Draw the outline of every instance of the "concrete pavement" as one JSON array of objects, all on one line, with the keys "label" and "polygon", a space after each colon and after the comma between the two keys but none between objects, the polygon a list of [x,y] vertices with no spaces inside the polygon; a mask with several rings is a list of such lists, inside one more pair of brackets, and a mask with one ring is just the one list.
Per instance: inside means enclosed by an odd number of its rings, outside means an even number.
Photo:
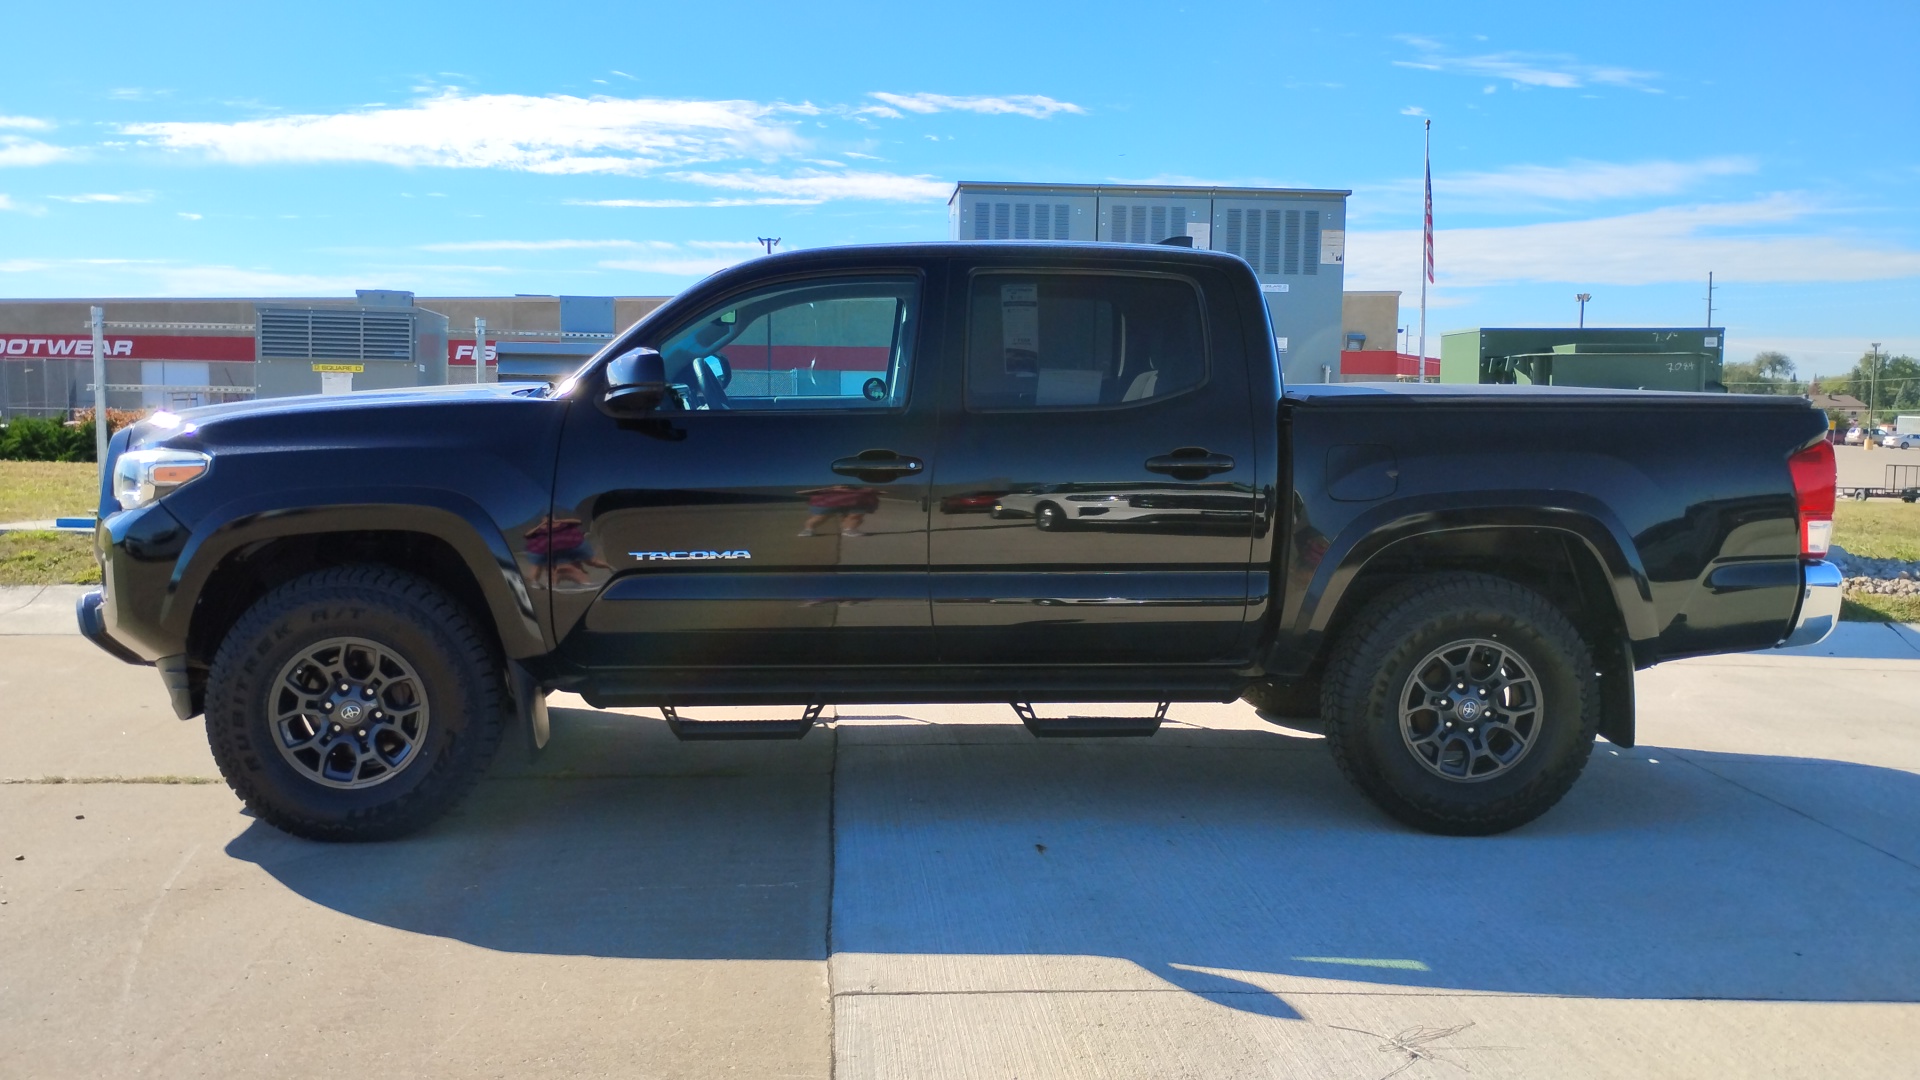
[{"label": "concrete pavement", "polygon": [[[249,819],[221,783],[7,783],[0,799],[0,1076],[237,1074],[996,1077],[1483,1076],[1908,1076],[1920,1041],[1920,654],[1900,631],[1864,626],[1818,656],[1756,655],[1689,661],[1640,674],[1641,749],[1601,747],[1573,795],[1542,821],[1504,837],[1469,840],[1414,835],[1387,822],[1339,780],[1317,740],[1268,725],[1243,706],[1178,706],[1154,740],[1035,742],[1000,707],[854,706],[798,744],[679,744],[646,712],[604,713],[556,695],[554,745],[533,764],[511,746],[471,801],[420,838],[348,848],[299,842]],[[0,637],[0,777],[212,778],[199,724],[173,721],[152,670],[127,668],[69,634]]]}]

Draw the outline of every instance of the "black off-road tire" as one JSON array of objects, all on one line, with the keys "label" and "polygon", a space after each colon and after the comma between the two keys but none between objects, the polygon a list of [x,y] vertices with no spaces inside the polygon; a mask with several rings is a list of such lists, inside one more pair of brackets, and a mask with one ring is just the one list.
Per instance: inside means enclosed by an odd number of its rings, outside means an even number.
[{"label": "black off-road tire", "polygon": [[[463,606],[422,578],[385,566],[359,565],[321,570],[287,582],[260,599],[233,626],[218,649],[208,677],[205,717],[212,754],[226,782],[259,818],[295,836],[324,841],[370,841],[397,838],[422,828],[442,816],[470,790],[489,766],[512,714],[499,651]],[[399,654],[414,668],[425,691],[429,718],[418,754],[388,780],[356,791],[327,787],[296,769],[279,751],[270,716],[269,693],[283,668],[306,648],[338,636],[367,639]]]},{"label": "black off-road tire", "polygon": [[[1394,587],[1374,600],[1336,640],[1323,684],[1322,712],[1329,749],[1346,778],[1391,816],[1417,829],[1445,835],[1490,835],[1510,830],[1540,817],[1566,794],[1589,759],[1601,717],[1599,691],[1589,648],[1571,622],[1543,596],[1512,581],[1486,574],[1461,573],[1418,578]],[[1533,744],[1509,769],[1474,783],[1446,778],[1427,770],[1402,736],[1399,700],[1415,667],[1433,650],[1466,638],[1496,641],[1524,659],[1538,677],[1542,708]]]}]

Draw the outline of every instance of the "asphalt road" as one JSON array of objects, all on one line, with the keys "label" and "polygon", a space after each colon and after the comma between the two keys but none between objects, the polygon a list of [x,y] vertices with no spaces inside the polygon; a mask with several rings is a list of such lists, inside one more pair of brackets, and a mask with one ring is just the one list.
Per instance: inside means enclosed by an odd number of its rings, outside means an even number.
[{"label": "asphalt road", "polygon": [[1920,633],[1851,623],[1825,656],[1737,656],[1669,665],[1640,675],[1642,747],[1601,747],[1572,796],[1540,822],[1501,838],[1435,839],[1392,826],[1341,782],[1316,740],[1269,725],[1242,706],[1178,706],[1154,740],[1035,742],[1000,707],[850,707],[799,744],[677,744],[656,715],[600,712],[556,696],[554,745],[535,763],[510,749],[467,805],[420,837],[385,845],[332,846],[296,841],[248,818],[222,784],[141,782],[215,776],[198,726],[173,720],[152,671],[121,666],[75,637],[0,618],[0,777],[0,822],[0,1076],[306,1076],[968,1077],[1911,1076],[1920,1042]]},{"label": "asphalt road", "polygon": [[[1844,487],[1877,487],[1890,486],[1886,466],[1890,464],[1920,467],[1920,451],[1836,445],[1837,483]],[[1903,475],[1913,472],[1909,469],[1903,471]]]}]

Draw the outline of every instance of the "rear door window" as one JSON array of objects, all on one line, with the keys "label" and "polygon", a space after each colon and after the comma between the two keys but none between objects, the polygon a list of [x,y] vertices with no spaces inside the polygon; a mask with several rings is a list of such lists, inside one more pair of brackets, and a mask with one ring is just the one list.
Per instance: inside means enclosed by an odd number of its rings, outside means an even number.
[{"label": "rear door window", "polygon": [[1207,380],[1208,360],[1198,289],[1185,279],[1144,275],[986,272],[974,276],[970,290],[966,372],[966,405],[975,411],[1076,409],[1143,406],[1192,390]]}]

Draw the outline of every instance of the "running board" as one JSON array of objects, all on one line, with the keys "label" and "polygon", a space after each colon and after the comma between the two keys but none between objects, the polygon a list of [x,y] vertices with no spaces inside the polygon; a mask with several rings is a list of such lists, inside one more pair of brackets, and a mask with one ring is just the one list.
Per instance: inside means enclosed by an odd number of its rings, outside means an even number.
[{"label": "running board", "polygon": [[673,706],[659,706],[672,733],[682,741],[785,740],[802,739],[812,728],[824,709],[825,705],[815,704],[806,706],[802,716],[796,719],[698,720],[681,718]]},{"label": "running board", "polygon": [[1030,703],[1009,703],[1023,724],[1037,738],[1101,737],[1148,737],[1154,735],[1165,718],[1170,703],[1162,701],[1151,716],[1075,716],[1043,718],[1036,715]]}]

